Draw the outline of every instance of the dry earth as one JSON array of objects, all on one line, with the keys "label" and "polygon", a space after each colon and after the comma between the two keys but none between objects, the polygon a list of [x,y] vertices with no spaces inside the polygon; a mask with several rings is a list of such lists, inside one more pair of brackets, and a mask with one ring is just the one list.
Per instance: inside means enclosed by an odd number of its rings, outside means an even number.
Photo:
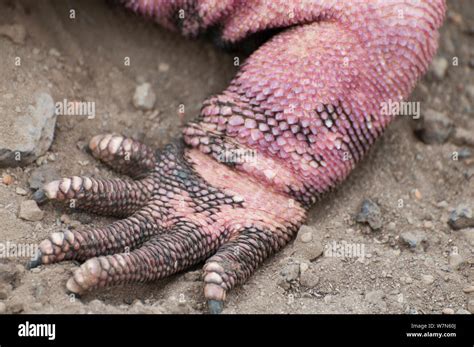
[{"label": "dry earth", "polygon": [[[225,313],[432,313],[473,312],[474,228],[454,230],[447,223],[452,209],[461,204],[474,208],[474,21],[474,4],[468,0],[450,1],[448,18],[442,30],[441,46],[435,68],[419,84],[411,100],[420,102],[422,116],[429,116],[433,109],[445,115],[440,129],[432,129],[409,116],[399,117],[346,182],[311,209],[309,223],[312,242],[302,242],[301,233],[294,243],[265,263],[245,285],[231,292]],[[117,132],[137,137],[152,146],[161,147],[179,133],[182,122],[195,116],[205,98],[222,90],[236,72],[233,53],[223,52],[206,40],[188,41],[132,14],[101,1],[0,1],[0,26],[16,24],[26,30],[26,40],[7,33],[0,37],[0,120],[6,112],[25,112],[35,91],[46,91],[56,102],[64,99],[94,101],[96,106],[96,117],[58,116],[54,141],[45,156],[22,168],[0,168],[0,243],[34,244],[59,228],[104,225],[112,220],[49,205],[41,206],[45,216],[38,222],[26,221],[18,217],[19,204],[31,196],[31,177],[43,173],[47,178],[87,174],[113,177],[113,173],[90,157],[83,149],[89,138],[98,133]],[[0,260],[0,312],[51,313],[199,313],[205,311],[199,268],[156,283],[133,285],[94,292],[79,299],[66,295],[65,284],[76,264],[69,262],[28,270],[24,268],[25,258],[5,257]],[[376,231],[354,220],[363,201],[370,198],[380,206],[382,227]],[[148,81],[157,95],[156,107],[151,111],[138,111],[131,102],[135,87]],[[450,121],[456,132],[443,144],[425,144],[415,136],[413,128],[426,127],[426,134],[449,131]],[[320,255],[322,248],[335,244],[349,244],[364,253],[365,257]],[[2,127],[0,122],[0,137],[11,136],[10,130]],[[185,106],[185,117],[179,115],[179,105]],[[69,19],[70,9],[76,10],[76,19]],[[15,57],[21,57],[21,66],[14,66]],[[130,66],[124,66],[124,57],[130,57]],[[406,243],[419,241],[414,249]]]}]

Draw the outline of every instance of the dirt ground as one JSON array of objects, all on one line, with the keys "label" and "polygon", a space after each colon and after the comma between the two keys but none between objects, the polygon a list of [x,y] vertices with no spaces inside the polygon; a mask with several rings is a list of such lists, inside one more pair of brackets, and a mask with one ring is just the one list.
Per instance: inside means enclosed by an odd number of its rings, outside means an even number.
[{"label": "dirt ground", "polygon": [[[443,313],[468,313],[468,303],[474,296],[469,287],[473,285],[474,229],[452,230],[447,223],[451,210],[462,203],[474,208],[474,160],[473,149],[451,139],[443,144],[426,145],[416,137],[413,130],[420,120],[400,116],[344,184],[317,204],[311,211],[308,224],[313,230],[313,242],[305,243],[299,239],[264,264],[246,284],[231,291],[224,313]],[[21,243],[37,243],[53,231],[79,223],[83,226],[104,225],[113,219],[84,214],[49,204],[41,207],[46,216],[38,223],[18,219],[19,204],[31,195],[29,179],[36,168],[47,165],[60,176],[91,175],[114,177],[113,173],[86,153],[83,148],[88,139],[97,133],[116,132],[137,137],[149,145],[161,147],[178,134],[183,121],[177,111],[181,104],[185,106],[185,121],[197,115],[202,101],[210,95],[221,91],[236,72],[233,62],[234,54],[220,50],[205,40],[189,41],[154,24],[102,1],[0,1],[0,24],[21,24],[27,31],[26,43],[15,43],[5,37],[0,37],[0,62],[10,61],[16,56],[22,56],[22,67],[14,69],[7,63],[0,64],[0,96],[12,92],[14,106],[23,107],[24,97],[38,90],[45,90],[56,99],[95,101],[97,116],[93,119],[71,116],[58,116],[54,142],[44,158],[25,167],[0,169],[0,176],[8,174],[14,178],[11,184],[0,183],[0,240]],[[24,269],[25,259],[0,258],[0,303],[4,312],[47,313],[198,313],[206,311],[199,268],[155,283],[132,285],[93,292],[79,299],[66,295],[65,284],[76,264],[69,262],[28,270]],[[470,0],[449,1],[449,16],[443,28],[439,55],[449,62],[445,76],[437,77],[431,72],[419,84],[411,99],[421,103],[421,114],[430,109],[444,113],[456,127],[474,138],[474,5]],[[362,202],[367,197],[376,202],[381,210],[383,221],[381,230],[373,231],[366,225],[354,221]],[[363,246],[366,257],[306,256],[319,247],[334,243]],[[150,82],[157,95],[155,110],[144,112],[133,107],[132,98],[136,85]],[[404,244],[401,235],[408,232],[426,237],[422,244],[413,249]],[[453,160],[453,152],[466,153],[460,160]],[[69,19],[70,9],[76,9],[76,19]],[[18,194],[18,186],[28,192],[26,196]],[[130,57],[130,66],[124,66],[124,57]]]}]

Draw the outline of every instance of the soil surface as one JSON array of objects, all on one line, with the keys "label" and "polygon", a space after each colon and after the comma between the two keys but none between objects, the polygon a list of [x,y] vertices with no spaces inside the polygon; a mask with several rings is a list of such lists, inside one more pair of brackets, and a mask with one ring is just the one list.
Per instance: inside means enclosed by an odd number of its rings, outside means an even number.
[{"label": "soil surface", "polygon": [[[474,4],[469,0],[449,1],[449,12],[441,34],[438,66],[421,80],[410,100],[420,102],[422,119],[429,109],[440,112],[456,131],[442,144],[426,144],[416,136],[414,129],[422,126],[422,120],[407,116],[396,120],[345,183],[318,203],[311,211],[308,226],[295,242],[267,261],[246,283],[229,294],[224,313],[469,313],[469,301],[473,299],[474,228],[453,229],[447,224],[452,210],[462,203],[474,209],[474,110]],[[0,243],[35,244],[52,232],[64,228],[100,226],[114,219],[89,215],[51,204],[41,206],[45,216],[35,223],[18,218],[20,202],[32,198],[31,178],[38,169],[51,179],[62,176],[87,175],[113,177],[114,173],[88,155],[83,147],[94,134],[113,132],[133,136],[152,146],[161,147],[179,134],[183,123],[197,115],[204,99],[223,90],[236,72],[234,53],[224,52],[205,39],[189,41],[118,7],[101,1],[13,1],[0,1],[0,24],[18,24],[26,30],[26,40],[16,42],[7,35],[0,36],[0,98],[13,94],[12,107],[23,108],[30,93],[44,90],[56,101],[66,100],[95,101],[96,115],[93,120],[83,116],[58,116],[54,141],[47,154],[26,167],[0,169]],[[47,313],[206,313],[199,268],[153,283],[126,286],[97,291],[78,298],[67,295],[64,285],[77,264],[67,262],[25,270],[25,258],[7,257],[0,260],[0,312]],[[135,87],[149,81],[158,98],[154,110],[142,111],[134,107],[132,100]],[[371,199],[380,209],[381,228],[374,231],[367,224],[355,221],[364,199]],[[330,245],[347,246],[358,254],[320,253]],[[21,66],[12,68],[16,56],[23,58]],[[71,9],[75,9],[75,18],[71,18]],[[184,117],[179,111],[184,104]]]}]

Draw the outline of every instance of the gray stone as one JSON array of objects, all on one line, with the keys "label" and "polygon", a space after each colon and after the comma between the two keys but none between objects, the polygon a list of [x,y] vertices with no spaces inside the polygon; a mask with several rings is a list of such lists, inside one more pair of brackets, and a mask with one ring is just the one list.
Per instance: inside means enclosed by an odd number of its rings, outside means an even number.
[{"label": "gray stone", "polygon": [[5,303],[1,302],[0,303],[0,314],[2,314],[6,313],[6,307]]},{"label": "gray stone", "polygon": [[153,91],[150,83],[144,83],[136,87],[135,92],[133,98],[133,103],[136,108],[143,110],[150,110],[153,108],[156,101],[156,96]]},{"label": "gray stone", "polygon": [[29,221],[38,221],[42,220],[44,216],[44,211],[40,210],[35,200],[26,200],[21,203],[19,210],[19,217],[22,219]]},{"label": "gray stone", "polygon": [[423,114],[423,118],[419,121],[415,129],[415,135],[423,142],[427,144],[441,144],[446,142],[454,132],[454,125],[452,121],[444,114],[431,109],[427,109]]},{"label": "gray stone", "polygon": [[424,245],[422,244],[427,242],[426,234],[420,231],[410,231],[408,232],[404,232],[400,234],[400,238],[401,242],[409,247],[409,248],[414,249],[419,248],[423,246]]},{"label": "gray stone", "polygon": [[457,207],[451,211],[448,222],[449,225],[452,229],[457,230],[467,228],[474,227],[474,218],[472,208],[465,204],[461,204]]},{"label": "gray stone", "polygon": [[365,199],[361,205],[360,212],[356,216],[356,221],[360,223],[367,223],[372,230],[377,230],[381,229],[382,225],[382,218],[381,211],[378,205],[370,199]]},{"label": "gray stone", "polygon": [[46,93],[37,93],[34,98],[34,104],[24,108],[28,110],[24,115],[18,115],[8,109],[0,118],[0,167],[17,166],[28,164],[32,162],[38,157],[45,154],[51,144],[53,139],[56,120],[55,107],[52,97]]}]

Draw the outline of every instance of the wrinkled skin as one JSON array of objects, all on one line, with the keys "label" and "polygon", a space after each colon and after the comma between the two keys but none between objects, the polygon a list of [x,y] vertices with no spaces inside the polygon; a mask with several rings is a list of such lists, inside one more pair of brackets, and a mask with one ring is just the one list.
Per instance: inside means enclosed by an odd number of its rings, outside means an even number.
[{"label": "wrinkled skin", "polygon": [[383,115],[380,106],[389,101],[400,101],[408,96],[420,76],[425,72],[437,48],[437,30],[442,23],[446,6],[443,0],[356,0],[348,1],[302,0],[221,0],[165,0],[124,0],[126,6],[155,20],[166,27],[192,37],[211,30],[222,44],[237,45],[245,38],[268,29],[282,30],[251,55],[224,93],[205,100],[199,117],[184,128],[183,138],[159,151],[118,135],[98,135],[90,141],[91,153],[114,169],[130,176],[130,180],[74,177],[48,183],[34,195],[37,201],[58,200],[89,212],[126,218],[102,228],[54,233],[40,244],[38,256],[29,266],[36,266],[71,259],[85,261],[67,283],[68,291],[80,294],[96,288],[117,284],[156,280],[205,261],[203,270],[204,294],[212,313],[220,312],[230,289],[246,280],[263,261],[291,241],[306,218],[306,211],[323,194],[345,179],[395,115]]}]

